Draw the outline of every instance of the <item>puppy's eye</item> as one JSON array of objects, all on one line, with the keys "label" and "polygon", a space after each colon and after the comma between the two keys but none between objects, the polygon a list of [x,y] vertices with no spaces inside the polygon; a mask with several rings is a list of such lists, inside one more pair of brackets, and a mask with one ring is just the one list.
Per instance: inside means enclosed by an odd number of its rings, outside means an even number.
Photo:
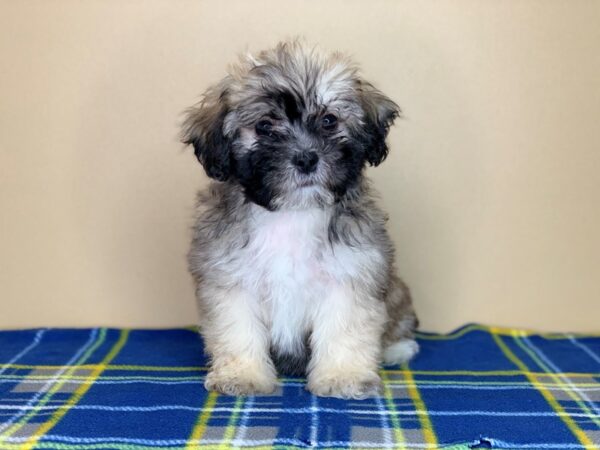
[{"label": "puppy's eye", "polygon": [[256,133],[260,136],[271,136],[273,131],[273,123],[269,120],[264,119],[259,121],[258,121],[255,126]]},{"label": "puppy's eye", "polygon": [[321,120],[321,126],[324,130],[329,131],[330,131],[334,130],[337,126],[338,120],[336,116],[332,114],[326,114]]}]

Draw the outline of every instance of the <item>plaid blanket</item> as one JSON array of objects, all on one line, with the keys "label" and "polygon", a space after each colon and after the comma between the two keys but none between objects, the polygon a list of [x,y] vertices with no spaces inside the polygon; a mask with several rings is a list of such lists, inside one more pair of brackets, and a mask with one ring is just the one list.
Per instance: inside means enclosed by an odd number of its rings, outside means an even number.
[{"label": "plaid blanket", "polygon": [[270,396],[233,398],[205,392],[202,385],[206,370],[201,341],[195,329],[147,330],[102,329],[46,329],[0,332],[0,450],[33,449],[115,449],[124,450],[253,448],[258,449],[309,448],[420,449],[427,448],[600,449],[600,337],[563,334],[539,334],[470,324],[448,335],[419,333],[421,352],[410,365],[389,367],[380,371],[386,387],[380,397],[361,401],[349,401],[314,397],[305,391],[303,379],[282,379],[278,391]]}]

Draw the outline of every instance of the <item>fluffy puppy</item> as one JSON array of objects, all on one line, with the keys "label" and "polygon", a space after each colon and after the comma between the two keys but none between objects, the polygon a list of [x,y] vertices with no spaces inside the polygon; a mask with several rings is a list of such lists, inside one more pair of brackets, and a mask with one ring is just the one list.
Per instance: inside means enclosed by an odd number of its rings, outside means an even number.
[{"label": "fluffy puppy", "polygon": [[389,152],[385,141],[391,124],[400,112],[397,105],[361,77],[356,66],[346,57],[338,53],[327,55],[294,40],[255,55],[243,57],[222,81],[207,90],[199,104],[188,110],[181,139],[194,147],[196,157],[214,182],[199,194],[198,211],[188,265],[196,284],[196,293],[201,315],[201,333],[212,362],[204,387],[231,395],[269,393],[275,390],[277,372],[308,377],[307,389],[316,395],[360,399],[375,394],[380,390],[379,363],[403,363],[419,350],[413,336],[417,321],[406,285],[395,275],[394,248],[385,228],[386,216],[378,206],[364,173],[366,165],[378,166]]}]

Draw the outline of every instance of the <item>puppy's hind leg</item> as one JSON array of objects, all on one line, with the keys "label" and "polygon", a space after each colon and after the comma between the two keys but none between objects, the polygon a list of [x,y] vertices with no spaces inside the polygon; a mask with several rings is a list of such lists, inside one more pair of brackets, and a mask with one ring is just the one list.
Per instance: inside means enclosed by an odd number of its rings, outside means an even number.
[{"label": "puppy's hind leg", "polygon": [[406,338],[390,344],[384,348],[383,357],[383,362],[387,365],[398,365],[407,362],[417,354],[419,350],[419,344],[413,339]]},{"label": "puppy's hind leg", "polygon": [[414,339],[414,331],[418,325],[418,320],[412,304],[410,292],[408,288],[401,279],[394,275],[390,279],[391,286],[386,296],[385,301],[388,312],[388,322],[382,339],[383,349],[383,362],[388,365],[403,364],[413,358],[419,352],[419,346]]},{"label": "puppy's hind leg", "polygon": [[206,348],[211,357],[211,366],[205,382],[206,390],[214,390],[229,395],[240,395],[263,394],[274,392],[276,385],[276,373],[269,354],[268,334],[265,325],[261,322],[256,300],[247,292],[239,288],[225,290],[221,288],[204,288],[199,299],[201,315],[201,332],[205,340]]}]

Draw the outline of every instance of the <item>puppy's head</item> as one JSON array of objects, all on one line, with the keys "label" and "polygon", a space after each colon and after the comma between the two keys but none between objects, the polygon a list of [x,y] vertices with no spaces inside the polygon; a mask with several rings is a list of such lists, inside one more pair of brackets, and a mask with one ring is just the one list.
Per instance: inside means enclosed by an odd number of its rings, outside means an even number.
[{"label": "puppy's head", "polygon": [[255,56],[248,56],[232,67],[228,76],[205,93],[201,102],[189,110],[183,128],[183,141],[194,146],[196,156],[209,176],[217,180],[240,184],[247,199],[271,210],[287,208],[295,209],[331,204],[343,197],[359,181],[366,164],[377,165],[384,160],[388,152],[385,140],[390,126],[399,113],[397,105],[359,76],[357,67],[339,53],[325,56],[297,41],[280,44]]}]

